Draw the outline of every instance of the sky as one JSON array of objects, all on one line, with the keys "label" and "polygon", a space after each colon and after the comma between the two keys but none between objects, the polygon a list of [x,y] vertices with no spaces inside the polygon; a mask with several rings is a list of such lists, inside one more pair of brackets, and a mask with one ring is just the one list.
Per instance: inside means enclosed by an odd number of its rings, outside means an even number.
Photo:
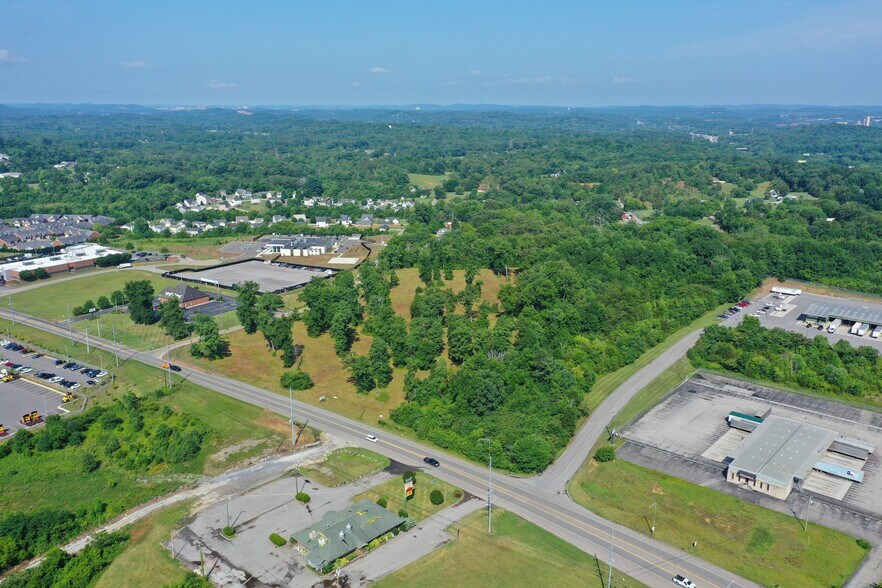
[{"label": "sky", "polygon": [[529,2],[485,0],[429,2],[401,1],[151,0],[144,2],[85,0],[3,0],[0,30],[0,103],[83,103],[163,105],[325,105],[486,104],[583,106],[634,105],[798,104],[860,105],[882,103],[882,3],[878,0],[729,1],[715,0],[593,0]]}]

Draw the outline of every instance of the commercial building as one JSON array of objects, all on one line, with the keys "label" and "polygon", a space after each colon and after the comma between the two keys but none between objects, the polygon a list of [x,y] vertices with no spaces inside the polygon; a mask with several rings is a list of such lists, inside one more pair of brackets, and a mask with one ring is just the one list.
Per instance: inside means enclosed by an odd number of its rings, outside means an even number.
[{"label": "commercial building", "polygon": [[339,246],[341,238],[337,237],[315,237],[301,235],[294,237],[281,237],[272,239],[266,244],[266,248],[261,254],[275,254],[288,257],[304,257],[322,255],[329,253],[333,253]]},{"label": "commercial building", "polygon": [[833,302],[820,302],[812,304],[805,309],[803,316],[808,320],[823,322],[839,319],[848,323],[862,323],[872,325],[882,325],[882,313],[879,309],[857,303]]},{"label": "commercial building", "polygon": [[42,269],[51,274],[57,274],[95,266],[96,259],[121,252],[95,244],[71,245],[56,255],[23,260],[0,265],[0,276],[7,281],[19,281],[21,272],[28,270],[33,271]]},{"label": "commercial building", "polygon": [[291,537],[296,549],[306,556],[307,563],[316,570],[321,571],[334,562],[400,526],[405,520],[368,499],[363,499],[344,511],[326,513],[319,522],[310,527],[295,533]]},{"label": "commercial building", "polygon": [[[863,482],[863,471],[840,466],[829,452],[864,460],[875,450],[873,446],[858,440],[842,436],[831,430],[795,420],[774,416],[762,418],[731,412],[729,419],[730,426],[746,430],[753,429],[743,442],[734,449],[728,460],[727,481],[781,499],[786,499],[796,484],[804,481],[813,470],[835,477],[855,482]],[[752,424],[747,429],[744,424]]]},{"label": "commercial building", "polygon": [[187,309],[202,305],[211,301],[210,295],[186,284],[180,284],[172,288],[167,289],[160,294],[159,301],[164,303],[173,298],[176,298],[182,308]]}]

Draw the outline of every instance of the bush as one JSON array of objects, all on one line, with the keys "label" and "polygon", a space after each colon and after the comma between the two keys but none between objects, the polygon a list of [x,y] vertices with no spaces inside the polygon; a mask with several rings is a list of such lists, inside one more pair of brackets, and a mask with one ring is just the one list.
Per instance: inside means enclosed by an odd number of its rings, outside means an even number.
[{"label": "bush", "polygon": [[231,526],[227,525],[229,526],[225,526],[222,530],[222,534],[226,537],[231,538],[236,535],[235,534],[235,529]]},{"label": "bush", "polygon": [[442,492],[437,489],[433,489],[430,494],[430,502],[434,505],[441,505],[444,501],[444,497]]},{"label": "bush", "polygon": [[376,502],[380,507],[385,508],[387,507],[387,501],[385,497],[380,497]]},{"label": "bush", "polygon": [[295,497],[299,501],[304,504],[308,503],[311,499],[310,495],[302,491],[297,493]]},{"label": "bush", "polygon": [[615,448],[612,446],[603,446],[596,451],[594,457],[596,461],[601,462],[607,462],[611,461],[615,459]]},{"label": "bush", "polygon": [[285,539],[276,533],[271,533],[269,536],[269,540],[277,547],[283,547],[287,542]]},{"label": "bush", "polygon": [[405,482],[409,479],[413,481],[414,485],[416,485],[416,474],[412,471],[407,470],[409,471],[404,471],[402,474],[402,478]]},{"label": "bush", "polygon": [[396,527],[392,529],[392,532],[393,536],[397,536],[400,532],[400,528],[398,527]]},{"label": "bush", "polygon": [[868,541],[864,539],[857,539],[856,542],[858,546],[866,550],[871,550],[872,546],[869,541]]},{"label": "bush", "polygon": [[398,510],[398,516],[405,519],[409,518],[409,514],[404,508]]},{"label": "bush", "polygon": [[314,384],[312,378],[307,374],[299,370],[288,372],[284,372],[280,380],[282,388],[290,388],[293,390],[304,390],[312,388]]},{"label": "bush", "polygon": [[85,453],[82,457],[82,461],[81,465],[84,473],[91,473],[95,471],[100,468],[101,463],[93,453]]}]

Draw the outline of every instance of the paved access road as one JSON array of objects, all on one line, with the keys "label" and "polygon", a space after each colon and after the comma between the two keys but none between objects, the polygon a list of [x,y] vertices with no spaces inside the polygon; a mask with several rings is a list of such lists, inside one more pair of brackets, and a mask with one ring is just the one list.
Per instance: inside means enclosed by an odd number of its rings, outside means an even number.
[{"label": "paved access road", "polygon": [[[681,551],[617,524],[612,523],[572,502],[564,493],[545,488],[542,479],[523,479],[495,474],[493,504],[507,509],[551,532],[588,553],[595,554],[603,561],[609,560],[610,541],[614,538],[614,566],[651,587],[667,588],[675,574],[683,573],[703,588],[723,588],[756,585],[702,560],[698,556]],[[401,438],[315,406],[295,401],[296,418],[300,421],[309,420],[311,424],[342,440],[377,451],[397,461],[419,467],[423,467],[422,457],[439,453],[418,442]],[[290,410],[287,398],[242,382],[204,372],[186,369],[180,375],[204,387],[287,416]],[[641,381],[650,381],[660,365],[675,361],[683,354],[680,346],[674,346],[632,378],[611,396],[611,404],[603,403],[582,428],[602,432],[611,415],[639,388]],[[484,468],[454,456],[444,455],[441,467],[433,469],[433,474],[477,496],[487,496],[487,473]],[[566,465],[553,471],[553,480],[563,480],[581,464],[593,444],[590,433],[580,433],[562,458]],[[91,345],[161,369],[163,360],[149,354],[135,351],[102,339],[90,338]],[[15,313],[20,323],[65,337],[68,331],[49,321]],[[367,442],[364,438],[369,432],[381,438],[378,444]],[[0,317],[9,318],[8,310],[0,310]]]}]

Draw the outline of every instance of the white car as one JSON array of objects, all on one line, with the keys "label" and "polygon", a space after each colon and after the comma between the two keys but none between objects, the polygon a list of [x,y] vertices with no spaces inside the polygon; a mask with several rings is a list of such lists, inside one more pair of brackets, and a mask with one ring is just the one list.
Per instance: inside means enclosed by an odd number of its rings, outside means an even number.
[{"label": "white car", "polygon": [[19,371],[23,373],[31,373],[33,370],[33,368],[29,366],[26,366],[19,369]]},{"label": "white car", "polygon": [[79,383],[74,383],[71,387],[70,385],[70,389],[76,389],[81,387],[81,384]]},{"label": "white car", "polygon": [[685,588],[697,588],[695,583],[681,575],[677,575],[672,579],[674,583]]},{"label": "white car", "polygon": [[376,436],[372,434],[369,434],[365,436],[366,440],[373,442],[373,443],[377,443],[379,440]]},{"label": "white car", "polygon": [[52,377],[49,381],[53,383],[58,383],[65,379],[59,376]]}]

